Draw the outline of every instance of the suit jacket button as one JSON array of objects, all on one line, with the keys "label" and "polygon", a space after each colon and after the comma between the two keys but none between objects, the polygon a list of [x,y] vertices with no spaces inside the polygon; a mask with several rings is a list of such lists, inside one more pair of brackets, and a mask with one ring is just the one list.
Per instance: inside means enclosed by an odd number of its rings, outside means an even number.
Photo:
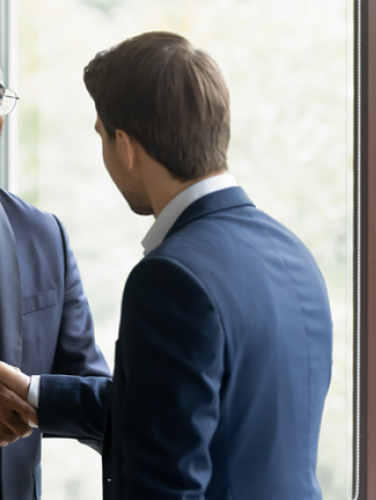
[{"label": "suit jacket button", "polygon": [[113,479],[109,478],[108,477],[107,482],[112,482],[112,480]]}]

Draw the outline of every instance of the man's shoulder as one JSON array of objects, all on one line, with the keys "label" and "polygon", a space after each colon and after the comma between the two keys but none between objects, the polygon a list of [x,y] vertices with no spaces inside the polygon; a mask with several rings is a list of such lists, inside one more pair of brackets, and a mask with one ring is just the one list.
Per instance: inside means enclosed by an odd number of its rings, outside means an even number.
[{"label": "man's shoulder", "polygon": [[47,219],[51,218],[51,214],[40,210],[31,204],[12,193],[1,188],[0,189],[0,201],[7,213],[9,212],[16,213],[21,216],[26,216],[30,218],[43,219]]},{"label": "man's shoulder", "polygon": [[153,260],[156,267],[161,260],[171,260],[194,275],[207,286],[216,285],[220,276],[221,282],[233,283],[238,280],[242,281],[247,275],[250,280],[265,281],[273,268],[277,274],[312,276],[312,282],[322,281],[322,276],[314,256],[298,236],[272,217],[260,210],[250,206],[251,207],[237,207],[230,210],[218,212],[192,221],[172,233],[155,249],[145,257],[144,261]]},{"label": "man's shoulder", "polygon": [[35,230],[37,235],[40,232],[56,232],[58,229],[58,225],[55,217],[50,213],[39,210],[34,206],[10,192],[0,188],[0,201],[6,213],[13,230],[21,228],[27,229],[29,234],[33,234]]},{"label": "man's shoulder", "polygon": [[192,260],[203,266],[206,259],[211,261],[222,256],[237,258],[244,251],[249,258],[264,257],[265,248],[271,248],[278,253],[280,247],[286,246],[298,253],[305,253],[309,251],[300,238],[280,222],[256,207],[251,206],[236,206],[203,215],[192,220],[169,233],[162,243],[147,255],[148,258],[172,258],[182,263]]}]

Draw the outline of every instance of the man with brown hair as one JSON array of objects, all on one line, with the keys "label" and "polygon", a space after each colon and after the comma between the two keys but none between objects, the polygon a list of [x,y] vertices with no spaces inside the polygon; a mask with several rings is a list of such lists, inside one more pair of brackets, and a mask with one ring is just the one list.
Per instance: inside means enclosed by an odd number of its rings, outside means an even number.
[{"label": "man with brown hair", "polygon": [[[103,465],[104,499],[109,500],[250,500],[321,500],[321,493],[315,472],[319,431],[331,370],[331,319],[325,282],[309,250],[288,230],[256,207],[228,172],[226,157],[229,139],[229,95],[223,76],[214,61],[179,35],[154,31],[127,40],[109,51],[100,53],[85,69],[85,82],[97,108],[96,131],[101,135],[105,167],[134,212],[144,215],[153,214],[157,219],[143,241],[145,256],[130,274],[125,287],[113,383],[104,436]],[[41,431],[52,432],[61,429],[73,436],[88,437],[96,430],[91,418],[102,404],[101,383],[78,378],[42,375],[38,414]],[[27,392],[28,378],[6,372],[7,384]]]}]

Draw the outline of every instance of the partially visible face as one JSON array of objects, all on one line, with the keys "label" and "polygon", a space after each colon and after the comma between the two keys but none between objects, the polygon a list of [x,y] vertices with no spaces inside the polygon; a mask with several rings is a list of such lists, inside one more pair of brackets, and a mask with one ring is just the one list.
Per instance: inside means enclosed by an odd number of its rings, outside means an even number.
[{"label": "partially visible face", "polygon": [[99,117],[98,116],[95,125],[95,129],[100,136],[102,141],[102,155],[105,166],[115,184],[128,203],[132,211],[140,215],[149,215],[153,214],[153,209],[143,186],[142,179],[138,174],[137,169],[129,168],[124,159],[119,157],[117,145],[118,138],[113,139],[109,137]]}]

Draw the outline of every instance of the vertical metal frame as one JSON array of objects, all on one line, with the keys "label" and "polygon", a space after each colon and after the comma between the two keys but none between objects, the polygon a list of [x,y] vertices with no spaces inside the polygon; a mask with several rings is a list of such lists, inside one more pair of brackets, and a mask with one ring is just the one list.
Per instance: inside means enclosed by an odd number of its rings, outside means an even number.
[{"label": "vertical metal frame", "polygon": [[[355,187],[360,180],[360,190],[355,189],[355,235],[360,231],[359,239],[355,236],[355,284],[359,283],[355,292],[355,297],[360,294],[360,304],[355,298],[355,319],[359,311],[361,341],[360,360],[361,375],[360,394],[360,500],[376,500],[376,494],[376,0],[355,0],[355,172]],[[358,14],[359,6],[361,14],[360,24]],[[359,273],[356,269],[360,257]],[[357,357],[357,349],[355,349],[355,360]],[[355,332],[359,325],[355,324]],[[361,216],[358,222],[359,210]],[[360,250],[357,249],[360,240]]]},{"label": "vertical metal frame", "polygon": [[[9,32],[10,20],[10,13],[9,4],[10,0],[0,0],[0,61],[2,66],[4,81],[8,82],[9,76],[9,44],[10,36]],[[9,136],[10,132],[9,127],[4,127],[4,129],[0,141],[0,187],[7,188],[9,183],[9,146],[10,138]]]},{"label": "vertical metal frame", "polygon": [[[7,86],[17,91],[17,0],[0,0],[0,60],[2,64],[4,80]],[[16,189],[17,181],[17,123],[17,107],[16,110],[6,117],[6,123],[0,141],[0,187],[8,189]]]}]

